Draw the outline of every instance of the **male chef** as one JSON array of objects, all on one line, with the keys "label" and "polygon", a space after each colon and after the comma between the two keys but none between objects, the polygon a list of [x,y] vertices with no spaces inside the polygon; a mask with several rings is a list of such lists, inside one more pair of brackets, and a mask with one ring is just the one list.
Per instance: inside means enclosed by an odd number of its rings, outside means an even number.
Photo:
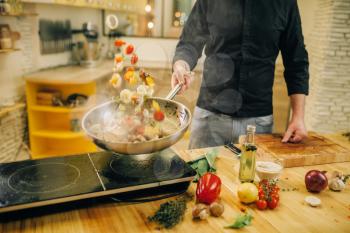
[{"label": "male chef", "polygon": [[283,62],[285,68],[284,75],[291,104],[292,116],[282,142],[298,143],[307,136],[304,120],[304,112],[305,98],[308,93],[309,67],[308,56],[304,43],[297,0],[197,0],[188,18],[177,46],[173,62],[172,87],[179,83],[183,83],[182,93],[189,88],[191,81],[190,71],[195,67],[204,50],[206,57],[204,64],[203,78],[198,99],[193,118],[191,131],[190,148],[197,148],[222,145],[237,140],[240,135],[245,134],[246,126],[250,124],[256,125],[256,133],[271,133],[273,125],[272,91],[276,58],[281,50]]}]

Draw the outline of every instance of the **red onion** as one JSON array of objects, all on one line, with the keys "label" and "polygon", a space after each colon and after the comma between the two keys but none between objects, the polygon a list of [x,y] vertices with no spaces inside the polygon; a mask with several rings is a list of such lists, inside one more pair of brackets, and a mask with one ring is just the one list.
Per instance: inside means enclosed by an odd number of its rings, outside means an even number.
[{"label": "red onion", "polygon": [[305,176],[305,183],[306,187],[309,192],[320,192],[325,189],[328,185],[328,180],[325,174],[326,172],[327,171],[322,171],[322,172],[318,170],[310,170]]}]

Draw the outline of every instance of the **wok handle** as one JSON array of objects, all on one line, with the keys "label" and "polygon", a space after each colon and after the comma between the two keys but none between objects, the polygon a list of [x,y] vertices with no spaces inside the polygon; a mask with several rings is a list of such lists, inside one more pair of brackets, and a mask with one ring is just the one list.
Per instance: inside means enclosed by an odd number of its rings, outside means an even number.
[{"label": "wok handle", "polygon": [[[183,85],[183,83],[178,83],[169,93],[165,98],[165,99],[172,100],[178,93],[181,89]],[[190,78],[190,80],[193,80],[194,76],[194,72],[189,71],[189,72],[185,74],[188,75]]]},{"label": "wok handle", "polygon": [[165,99],[172,100],[178,93],[181,89],[183,85],[183,83],[178,83],[169,93],[165,98]]}]

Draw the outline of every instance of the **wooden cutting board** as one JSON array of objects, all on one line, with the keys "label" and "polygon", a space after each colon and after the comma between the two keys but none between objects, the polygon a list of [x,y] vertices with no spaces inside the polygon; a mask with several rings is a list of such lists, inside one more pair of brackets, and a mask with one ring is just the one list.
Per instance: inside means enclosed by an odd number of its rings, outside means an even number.
[{"label": "wooden cutting board", "polygon": [[350,150],[334,142],[329,139],[319,135],[313,132],[311,132],[306,140],[301,143],[297,144],[289,143],[281,143],[282,135],[278,134],[260,135],[256,135],[255,141],[258,148],[258,157],[275,157],[283,160],[284,167],[295,167],[311,165],[324,164],[339,162],[343,162],[350,161]]}]

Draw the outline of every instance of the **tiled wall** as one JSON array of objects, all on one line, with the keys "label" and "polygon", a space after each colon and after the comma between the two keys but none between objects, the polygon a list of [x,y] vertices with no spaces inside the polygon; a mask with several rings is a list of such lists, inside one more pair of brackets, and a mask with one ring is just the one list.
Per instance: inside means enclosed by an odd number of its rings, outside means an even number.
[{"label": "tiled wall", "polygon": [[311,36],[310,51],[310,72],[311,76],[310,85],[310,95],[307,102],[307,111],[306,118],[309,129],[324,132],[350,131],[350,34],[350,0],[320,0],[318,6],[313,32]]}]

